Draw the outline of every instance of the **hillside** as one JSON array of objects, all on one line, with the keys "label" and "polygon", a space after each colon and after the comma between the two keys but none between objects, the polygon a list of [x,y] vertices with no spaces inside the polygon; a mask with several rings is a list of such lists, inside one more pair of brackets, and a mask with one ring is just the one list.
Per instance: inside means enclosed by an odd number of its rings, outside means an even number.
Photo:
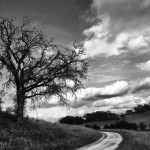
[{"label": "hillside", "polygon": [[126,117],[127,121],[137,123],[141,122],[150,123],[150,110],[142,113],[136,114],[126,115]]},{"label": "hillside", "polygon": [[48,122],[40,120],[41,121],[36,121],[32,119],[26,119],[26,120],[23,126],[19,125],[15,120],[15,117],[5,112],[1,112],[0,117],[0,148],[1,150],[5,149],[10,150],[21,150],[25,149],[40,150],[71,150],[84,146],[93,142],[97,140],[101,137],[101,134],[93,130],[78,126],[75,126],[55,124]]}]

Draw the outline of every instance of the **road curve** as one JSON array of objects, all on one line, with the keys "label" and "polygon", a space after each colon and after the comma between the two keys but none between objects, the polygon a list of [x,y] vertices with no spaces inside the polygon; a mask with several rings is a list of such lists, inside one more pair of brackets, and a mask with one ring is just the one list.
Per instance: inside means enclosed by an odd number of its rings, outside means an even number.
[{"label": "road curve", "polygon": [[102,137],[97,141],[96,142],[84,147],[77,149],[78,150],[112,150],[116,149],[121,142],[122,140],[122,138],[120,134],[113,132],[100,132],[102,133]]}]

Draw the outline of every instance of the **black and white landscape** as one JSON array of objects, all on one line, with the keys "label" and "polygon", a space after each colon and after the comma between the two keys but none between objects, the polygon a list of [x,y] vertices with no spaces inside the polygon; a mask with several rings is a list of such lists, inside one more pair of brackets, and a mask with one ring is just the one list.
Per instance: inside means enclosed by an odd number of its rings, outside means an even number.
[{"label": "black and white landscape", "polygon": [[150,80],[150,0],[0,0],[0,104],[0,149],[14,149],[59,150],[87,149],[126,150],[149,150],[150,148]]}]

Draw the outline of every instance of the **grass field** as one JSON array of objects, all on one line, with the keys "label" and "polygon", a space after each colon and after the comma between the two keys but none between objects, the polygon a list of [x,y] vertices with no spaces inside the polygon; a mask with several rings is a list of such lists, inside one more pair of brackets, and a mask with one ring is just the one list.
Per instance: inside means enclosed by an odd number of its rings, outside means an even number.
[{"label": "grass field", "polygon": [[81,147],[96,141],[97,140],[101,137],[100,133],[91,129],[86,128],[78,126],[63,125],[55,124],[50,123],[45,121],[39,121],[36,124],[30,121],[26,121],[24,125],[25,126],[21,126],[15,122],[15,120],[12,116],[8,114],[2,113],[0,116],[0,150],[73,150]]},{"label": "grass field", "polygon": [[123,141],[122,142],[116,150],[150,150],[150,132],[146,131],[148,132],[144,131],[145,132],[141,131],[127,131],[124,130],[120,131],[115,131],[119,133],[120,133],[123,138]]}]

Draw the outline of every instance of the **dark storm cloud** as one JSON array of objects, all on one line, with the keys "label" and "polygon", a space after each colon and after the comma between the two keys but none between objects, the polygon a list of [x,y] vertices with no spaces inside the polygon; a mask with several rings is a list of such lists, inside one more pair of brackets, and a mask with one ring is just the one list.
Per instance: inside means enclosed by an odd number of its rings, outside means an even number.
[{"label": "dark storm cloud", "polygon": [[0,16],[7,17],[15,16],[17,19],[17,24],[19,21],[19,24],[24,16],[28,16],[33,24],[35,23],[37,27],[43,31],[49,36],[47,37],[52,37],[56,38],[55,42],[59,42],[59,44],[65,45],[69,45],[73,42],[79,40],[79,41],[83,38],[82,31],[84,30],[85,26],[85,24],[81,23],[84,21],[80,19],[80,18],[83,13],[90,7],[92,0],[62,0],[0,0]]},{"label": "dark storm cloud", "polygon": [[11,16],[13,15],[18,17],[19,16],[30,16],[39,21],[42,21],[42,23],[45,23],[49,25],[59,27],[65,30],[72,32],[77,31],[75,30],[79,31],[79,25],[81,25],[79,21],[80,15],[88,8],[89,8],[92,1],[90,0],[44,0],[4,0],[0,0],[0,9],[1,7],[0,13],[6,16]]},{"label": "dark storm cloud", "polygon": [[144,91],[150,90],[150,78],[146,78],[146,79],[142,81],[134,87],[133,88],[132,93],[136,93]]},{"label": "dark storm cloud", "polygon": [[106,99],[110,99],[115,97],[122,96],[126,94],[127,94],[128,91],[125,92],[121,94],[116,95],[118,94],[107,95],[96,95],[89,97],[85,97],[81,99],[80,100],[79,102],[75,103],[74,103],[70,106],[73,108],[79,108],[85,105],[87,106],[91,106],[93,102]]},{"label": "dark storm cloud", "polygon": [[82,101],[92,101],[92,102],[97,100],[106,99],[112,98],[120,96],[122,96],[128,93],[128,89],[125,90],[117,94],[108,94],[102,95],[104,94],[96,94],[92,96],[88,97],[86,97],[82,98]]},{"label": "dark storm cloud", "polygon": [[150,88],[150,84],[147,83],[147,84],[142,85],[135,88],[132,92],[132,93],[136,93],[143,90],[149,90]]}]

